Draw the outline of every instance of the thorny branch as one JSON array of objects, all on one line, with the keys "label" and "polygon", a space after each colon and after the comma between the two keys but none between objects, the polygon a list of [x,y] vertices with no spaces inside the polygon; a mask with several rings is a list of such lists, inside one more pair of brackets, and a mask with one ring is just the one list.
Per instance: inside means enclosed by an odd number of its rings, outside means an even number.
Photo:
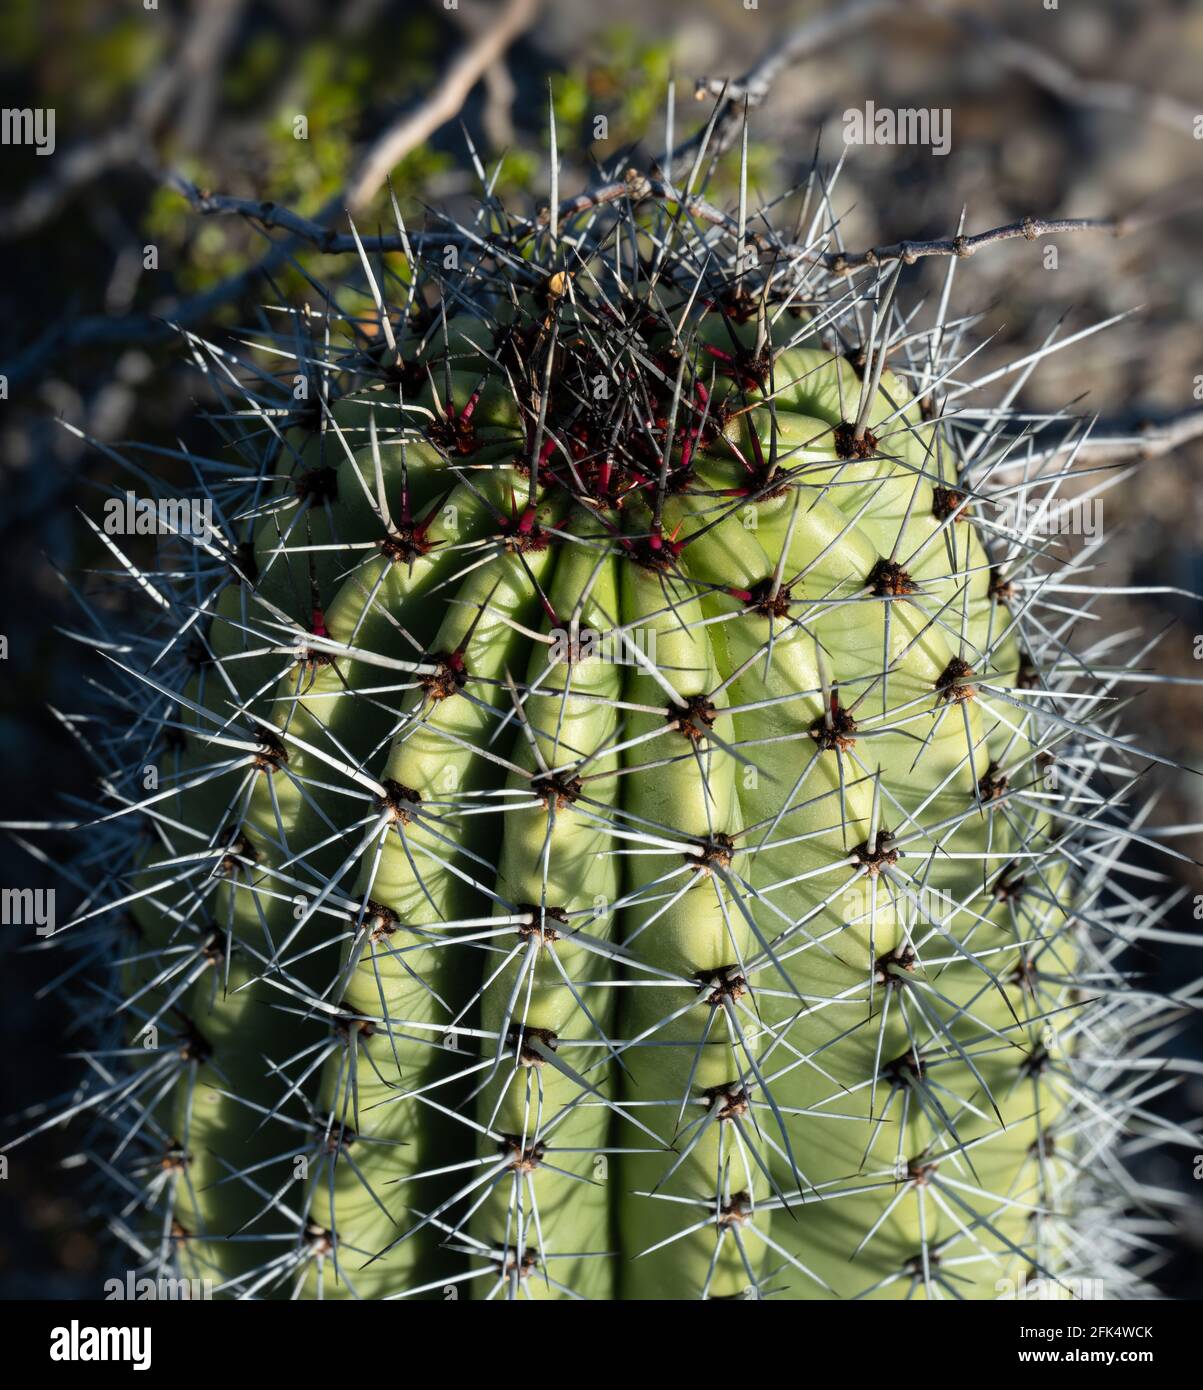
[{"label": "thorny branch", "polygon": [[[919,241],[904,241],[859,251],[818,252],[745,229],[745,239],[770,258],[792,256],[823,265],[833,275],[845,275],[900,260],[907,265],[928,257],[966,258],[997,242],[1081,233],[1098,233],[1121,237],[1171,213],[1163,209],[1158,212],[1140,211],[1121,217],[1070,219],[1025,218],[978,233]],[[300,240],[327,254],[356,253],[356,238],[274,203],[204,193],[177,174],[167,179],[203,215],[237,215],[259,223],[265,229],[281,228],[290,236],[274,244],[271,255],[242,277],[249,282],[262,269],[282,263]],[[576,215],[617,202],[650,199],[682,206],[694,217],[734,235],[739,230],[731,217],[702,198],[689,197],[666,180],[649,178],[631,168],[625,177],[562,200],[557,207],[559,225]],[[1084,443],[1094,460],[1159,457],[1203,435],[1203,411],[1191,411],[1169,420],[1114,434],[1095,434]],[[429,243],[441,248],[459,235],[450,227],[440,232],[371,235],[361,234],[360,241],[367,251],[420,250]],[[173,318],[181,326],[202,320],[213,304],[192,301],[196,311],[187,319]],[[532,223],[514,218],[519,235],[533,231]],[[101,329],[114,322],[103,318],[96,321]],[[167,323],[154,325],[166,335]]]},{"label": "thorny branch", "polygon": [[[840,276],[867,266],[879,266],[899,259],[909,265],[924,257],[943,256],[969,257],[985,246],[1022,237],[1030,241],[1046,236],[1083,232],[1103,232],[1119,238],[1181,209],[1177,207],[1155,211],[1144,210],[1121,216],[1069,219],[1024,218],[980,233],[927,240],[906,240],[857,252],[838,251],[818,252],[747,229],[743,238],[767,256],[796,256],[811,262],[819,261],[832,273]],[[624,181],[600,186],[560,204],[560,218],[622,199],[648,197],[682,205],[690,215],[735,235],[739,233],[735,220],[702,198],[690,197],[663,179],[647,179],[630,169]]]},{"label": "thorny branch", "polygon": [[[836,251],[819,253],[751,229],[744,230],[744,240],[767,256],[801,256],[809,260],[820,260],[833,274],[845,274],[866,266],[876,266],[900,259],[909,264],[928,256],[970,256],[986,245],[1022,237],[1030,241],[1040,237],[1079,232],[1105,232],[1119,238],[1182,209],[1178,206],[1164,211],[1139,211],[1120,216],[1071,219],[1024,218],[977,234],[926,240],[907,240],[858,252]],[[357,240],[350,232],[340,233],[322,220],[305,218],[278,203],[219,195],[201,190],[177,173],[166,174],[165,181],[188,199],[195,211],[203,215],[236,215],[252,220],[266,229],[280,228],[326,254],[355,253]],[[702,197],[690,196],[667,180],[629,169],[623,179],[601,184],[560,201],[557,214],[558,221],[620,201],[652,199],[682,206],[689,215],[734,235],[739,231],[734,218]],[[428,242],[441,246],[457,240],[457,232],[359,235],[365,249],[379,251],[396,251]],[[512,218],[520,230],[529,230],[531,224]]]},{"label": "thorny branch", "polygon": [[1020,238],[1033,241],[1041,237],[1080,232],[1102,232],[1117,237],[1125,235],[1139,225],[1145,225],[1144,220],[1131,217],[1112,217],[1069,219],[1048,219],[1029,216],[974,235],[963,235],[925,240],[906,240],[853,253],[843,252],[825,253],[823,259],[831,273],[841,275],[866,266],[878,266],[899,260],[908,265],[927,257],[950,257],[967,258],[986,246]]},{"label": "thorny branch", "polygon": [[[355,236],[336,232],[328,221],[306,218],[277,203],[208,193],[175,172],[164,177],[202,215],[237,215],[269,230],[279,228],[287,233],[260,262],[195,298],[183,302],[162,316],[137,315],[120,318],[98,315],[56,326],[6,369],[10,382],[24,380],[57,352],[66,348],[100,344],[156,341],[171,335],[172,325],[191,327],[226,302],[240,297],[261,274],[268,274],[284,263],[303,242],[326,254],[355,253]],[[1025,218],[978,233],[919,241],[908,240],[859,251],[814,251],[746,228],[743,239],[767,257],[793,256],[821,264],[836,276],[901,260],[908,265],[927,257],[970,257],[984,247],[1005,241],[1090,232],[1122,237],[1180,208],[1165,211],[1139,211],[1121,216],[1073,219]],[[735,219],[703,198],[688,196],[663,178],[649,178],[632,169],[624,177],[560,201],[557,221],[619,201],[653,199],[682,206],[692,217],[737,236]],[[449,229],[433,233],[360,235],[365,250],[394,251],[455,242],[459,234]],[[336,214],[332,203],[322,210],[324,219]],[[532,225],[513,218],[519,231]]]}]

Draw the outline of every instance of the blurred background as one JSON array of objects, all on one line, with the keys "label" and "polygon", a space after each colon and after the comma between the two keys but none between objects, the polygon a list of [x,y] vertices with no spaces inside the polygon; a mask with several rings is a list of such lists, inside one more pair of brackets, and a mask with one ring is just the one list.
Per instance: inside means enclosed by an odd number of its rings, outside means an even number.
[{"label": "blurred background", "polygon": [[[982,373],[1036,348],[1063,318],[1063,337],[1128,310],[1129,317],[1042,365],[1019,399],[1024,408],[1099,415],[1098,434],[1120,437],[1185,418],[1183,442],[1105,495],[1105,581],[1147,591],[1107,600],[1092,631],[1166,632],[1147,668],[1166,676],[1199,677],[1203,579],[1203,434],[1190,424],[1203,399],[1203,213],[1203,4],[1190,0],[988,0],[846,0],[833,8],[790,0],[344,0],[198,0],[159,7],[116,0],[7,0],[0,14],[2,107],[54,109],[54,153],[8,142],[0,147],[0,631],[9,646],[0,666],[0,819],[53,819],[90,771],[50,709],[81,709],[96,674],[61,630],[79,620],[61,575],[83,584],[98,556],[78,508],[96,517],[114,466],[63,423],[105,444],[133,440],[211,453],[216,440],[196,412],[204,382],[187,367],[173,322],[223,342],[280,294],[306,294],[306,275],[335,278],[345,264],[270,222],[199,210],[201,194],[271,203],[345,232],[348,203],[361,230],[392,227],[382,176],[389,171],[410,229],[426,224],[429,205],[469,206],[480,188],[467,153],[470,138],[505,201],[529,214],[548,198],[548,92],[558,119],[562,196],[588,187],[599,166],[649,170],[665,149],[665,96],[673,86],[678,140],[707,119],[722,80],[772,76],[768,92],[750,83],[749,196],[767,201],[806,173],[819,140],[826,160],[840,158],[844,112],[874,106],[948,109],[952,136],[947,158],[919,145],[853,149],[835,198],[848,248],[954,234],[963,208],[970,233],[1025,216],[1122,216],[1172,195],[1177,214],[1128,235],[1061,238],[1055,268],[1025,240],[987,248],[958,269],[953,313],[983,313],[979,337],[998,334],[977,359]],[[58,1130],[15,1152],[0,1190],[0,1297],[93,1297],[106,1268],[108,1249],[61,1160],[73,1143]],[[6,1116],[72,1086],[73,1019],[39,996],[63,960],[0,942],[5,1003],[0,1012],[0,1111]],[[1175,762],[1203,769],[1203,696],[1189,685],[1157,684],[1136,695],[1127,719],[1146,747]],[[1196,1201],[1158,1280],[1171,1297],[1203,1297],[1203,1206]],[[1160,793],[1155,822],[1203,823],[1203,778],[1160,767],[1147,780]],[[1198,866],[1140,853],[1182,896],[1166,925],[1194,933]],[[1180,988],[1199,968],[1199,952],[1175,947],[1132,963],[1158,989]],[[53,887],[53,872],[10,839],[0,840],[0,886]],[[1197,1192],[1190,1152],[1142,1158],[1141,1180]],[[1203,1075],[1158,1101],[1169,1114],[1195,1122],[1203,1110]],[[899,299],[937,291],[947,262],[925,261],[905,271]],[[710,182],[711,201],[734,201],[737,160]],[[1203,1031],[1188,1020],[1185,1048],[1203,1063]],[[1197,860],[1203,842],[1192,834],[1170,842]]]}]

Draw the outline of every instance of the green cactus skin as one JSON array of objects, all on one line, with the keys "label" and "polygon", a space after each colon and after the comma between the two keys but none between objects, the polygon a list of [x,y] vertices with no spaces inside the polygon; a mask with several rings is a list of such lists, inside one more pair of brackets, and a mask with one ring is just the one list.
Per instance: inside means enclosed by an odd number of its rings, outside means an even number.
[{"label": "green cactus skin", "polygon": [[232,1298],[996,1298],[1009,1281],[1089,1276],[1086,1208],[1115,1212],[1076,1170],[1094,1107],[1124,1126],[1089,1050],[1123,1035],[1110,1004],[1091,1029],[1082,990],[1115,970],[1089,927],[1109,859],[1092,851],[1089,790],[1045,794],[1042,760],[1069,737],[1096,749],[1089,724],[1049,723],[1031,690],[1051,680],[1061,639],[1029,616],[1028,559],[1000,546],[987,492],[958,466],[972,436],[938,411],[938,364],[895,351],[888,314],[864,337],[834,278],[799,297],[787,277],[734,275],[724,241],[663,252],[674,213],[624,210],[582,237],[575,259],[544,234],[485,240],[454,278],[422,266],[395,285],[397,351],[305,349],[311,395],[259,444],[257,476],[210,479],[226,531],[169,599],[169,661],[117,661],[128,701],[172,742],[156,752],[162,794],[135,794],[98,820],[124,856],[100,915],[133,927],[112,950],[129,1077],[87,1104],[135,1165],[167,1155],[127,1235],[146,1267],[209,1280]]}]

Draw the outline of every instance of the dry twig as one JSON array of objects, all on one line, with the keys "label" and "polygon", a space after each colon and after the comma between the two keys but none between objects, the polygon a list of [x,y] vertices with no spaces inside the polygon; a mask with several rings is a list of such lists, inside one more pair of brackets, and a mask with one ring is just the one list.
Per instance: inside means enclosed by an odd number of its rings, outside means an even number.
[{"label": "dry twig", "polygon": [[430,97],[415,110],[404,115],[377,138],[360,161],[359,167],[348,183],[345,198],[346,204],[353,213],[363,207],[383,184],[388,175],[402,159],[460,111],[471,89],[498,60],[514,40],[534,22],[541,0],[508,0],[494,23],[483,29],[454,62]]}]

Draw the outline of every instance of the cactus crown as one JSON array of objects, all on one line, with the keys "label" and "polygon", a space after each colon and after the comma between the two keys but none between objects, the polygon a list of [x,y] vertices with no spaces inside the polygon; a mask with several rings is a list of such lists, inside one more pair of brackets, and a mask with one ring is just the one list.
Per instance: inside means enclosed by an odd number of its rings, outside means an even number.
[{"label": "cactus crown", "polygon": [[1120,809],[1139,750],[1117,734],[1109,644],[1073,648],[1082,566],[1031,520],[1065,482],[1064,442],[973,402],[961,323],[918,325],[894,297],[902,263],[845,273],[836,262],[830,184],[814,170],[792,236],[634,174],[527,221],[485,197],[473,219],[411,236],[397,216],[400,256],[357,236],[359,273],[300,308],[266,310],[246,352],[184,335],[215,396],[224,457],[191,462],[215,518],[211,535],[168,539],[152,567],[110,539],[119,569],[151,614],[116,631],[87,603],[113,721],[80,739],[102,771],[75,874],[89,889],[65,940],[82,948],[98,1034],[87,1088],[66,1108],[88,1115],[113,1225],[143,1270],[209,1279],[231,1296],[793,1297],[992,1297],[1021,1280],[1107,1279],[1109,1294],[1145,1288],[1126,1256],[1133,1190],[1114,1152],[1125,1134],[1161,1135],[1143,1085],[1175,1007],[1130,986],[1123,951],[1156,925],[1160,908],[1117,878],[1131,830]]}]

